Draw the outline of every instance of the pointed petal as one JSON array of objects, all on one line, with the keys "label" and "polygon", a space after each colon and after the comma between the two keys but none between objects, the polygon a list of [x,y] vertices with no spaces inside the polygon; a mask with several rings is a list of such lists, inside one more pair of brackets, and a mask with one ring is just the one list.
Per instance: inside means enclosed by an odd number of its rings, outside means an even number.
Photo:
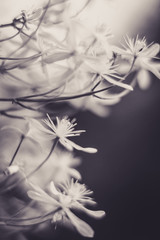
[{"label": "pointed petal", "polygon": [[42,202],[53,205],[55,203],[54,200],[52,202],[52,198],[49,197],[45,195],[42,195],[37,192],[31,191],[31,190],[27,192],[28,195],[31,199]]},{"label": "pointed petal", "polygon": [[44,62],[48,64],[56,62],[69,58],[71,56],[71,52],[59,52],[61,51],[57,52],[56,54],[56,52],[52,54],[51,54],[43,59]]},{"label": "pointed petal", "polygon": [[112,51],[120,55],[128,55],[127,51],[124,49],[120,48],[116,46],[112,46]]},{"label": "pointed petal", "polygon": [[69,175],[74,178],[78,180],[81,180],[82,179],[81,175],[76,169],[70,168],[68,171]]},{"label": "pointed petal", "polygon": [[94,232],[92,228],[85,222],[83,221],[72,213],[69,209],[65,209],[65,211],[67,215],[71,221],[72,223],[80,234],[85,237],[90,237],[91,239],[94,235]]},{"label": "pointed petal", "polygon": [[96,153],[97,151],[97,149],[95,148],[84,148],[76,144],[68,139],[67,140],[68,144],[72,146],[74,148],[81,151],[89,153]]},{"label": "pointed petal", "polygon": [[29,197],[32,199],[42,202],[44,202],[48,204],[52,204],[57,206],[61,206],[60,205],[55,199],[51,197],[43,190],[38,186],[36,186],[30,183],[31,187],[35,190],[30,190],[27,192]]},{"label": "pointed petal", "polygon": [[152,45],[141,53],[141,56],[145,56],[149,58],[153,58],[154,57],[159,53],[160,49],[160,45],[157,43],[156,43]]},{"label": "pointed petal", "polygon": [[3,172],[7,175],[12,175],[18,172],[19,171],[19,167],[17,165],[14,165],[7,167],[5,171]]},{"label": "pointed petal", "polygon": [[90,205],[94,206],[97,205],[97,202],[92,199],[81,199],[80,202],[81,203],[84,205]]},{"label": "pointed petal", "polygon": [[53,194],[58,195],[59,195],[59,193],[56,188],[53,182],[53,180],[50,184],[50,189]]},{"label": "pointed petal", "polygon": [[100,75],[110,83],[113,84],[122,88],[124,88],[128,90],[133,91],[132,85],[131,87],[130,85],[120,82],[121,81],[117,81],[110,77],[105,75]]},{"label": "pointed petal", "polygon": [[59,141],[60,143],[70,151],[73,151],[73,147],[67,142],[69,141],[65,141],[67,140],[61,138]]},{"label": "pointed petal", "polygon": [[145,90],[149,88],[151,82],[150,77],[148,71],[144,70],[146,69],[141,69],[138,74],[137,77],[138,82],[139,86],[142,90]]},{"label": "pointed petal", "polygon": [[105,211],[99,210],[95,210],[97,211],[90,210],[84,207],[83,205],[79,204],[78,203],[77,207],[88,215],[94,218],[98,219],[102,218],[106,215]]},{"label": "pointed petal", "polygon": [[145,62],[144,65],[145,69],[151,72],[159,79],[160,79],[160,63],[159,66],[153,62]]}]

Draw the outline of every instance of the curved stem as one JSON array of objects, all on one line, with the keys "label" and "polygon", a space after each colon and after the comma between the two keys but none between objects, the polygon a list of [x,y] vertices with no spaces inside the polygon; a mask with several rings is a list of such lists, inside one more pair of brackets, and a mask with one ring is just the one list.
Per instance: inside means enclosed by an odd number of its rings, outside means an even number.
[{"label": "curved stem", "polygon": [[56,210],[52,211],[49,212],[42,216],[42,215],[34,217],[26,218],[14,218],[10,217],[12,218],[6,217],[0,217],[0,221],[4,221],[6,223],[13,221],[16,222],[30,221],[34,220],[43,219],[47,217],[47,220],[49,216],[55,213],[60,210],[60,208],[59,206]]},{"label": "curved stem", "polygon": [[59,140],[58,136],[55,140],[53,145],[48,155],[42,163],[31,172],[25,177],[28,179],[30,177],[42,167],[48,160],[56,146]]},{"label": "curved stem", "polygon": [[133,68],[137,57],[135,56],[134,56],[131,66],[128,72],[124,77],[124,79],[126,79],[132,71]]},{"label": "curved stem", "polygon": [[58,144],[59,139],[58,136],[55,140],[49,153],[43,162],[39,165],[32,171],[26,176],[20,179],[15,183],[1,191],[0,193],[2,194],[12,189],[20,183],[21,183],[27,179],[29,178],[41,168],[48,160],[56,146],[57,142]]},{"label": "curved stem", "polygon": [[20,141],[13,156],[9,165],[10,167],[12,165],[18,152],[25,137],[25,135],[21,135]]},{"label": "curved stem", "polygon": [[103,88],[99,90],[88,92],[76,95],[70,96],[61,97],[55,98],[46,99],[42,98],[32,99],[27,99],[22,97],[16,98],[0,98],[0,101],[3,102],[14,102],[18,101],[25,102],[45,102],[43,103],[50,102],[54,102],[65,101],[69,100],[83,97],[90,96],[96,93],[102,92],[107,90],[114,86],[113,84],[112,86]]}]

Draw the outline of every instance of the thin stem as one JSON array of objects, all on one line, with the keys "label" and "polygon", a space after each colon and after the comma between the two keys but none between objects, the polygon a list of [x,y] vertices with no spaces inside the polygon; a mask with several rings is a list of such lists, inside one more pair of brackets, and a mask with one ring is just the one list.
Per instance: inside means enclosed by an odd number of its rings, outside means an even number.
[{"label": "thin stem", "polygon": [[[35,225],[46,222],[47,221],[53,217],[48,217],[52,214],[53,215],[61,209],[59,206],[57,209],[48,213],[43,216],[41,216],[25,219],[16,219],[21,222],[25,221],[29,221],[30,222],[26,224],[20,223],[16,223],[15,224],[16,220],[15,218],[13,224],[12,221],[6,221],[5,223],[5,218],[3,222],[0,222],[0,225],[16,226],[17,227],[28,227],[34,225]],[[36,220],[34,221],[32,223],[32,220]],[[39,219],[40,217],[40,221]]]},{"label": "thin stem", "polygon": [[1,225],[5,226],[3,225],[18,227],[28,227],[39,224],[43,223],[49,220],[49,218],[45,218],[47,219],[39,220],[38,222],[38,220],[34,222],[31,222],[27,224],[20,224],[13,222],[14,223],[10,222],[4,222],[0,223],[0,225]]},{"label": "thin stem", "polygon": [[50,151],[48,155],[42,163],[31,172],[25,177],[28,179],[30,177],[40,169],[48,160],[55,148],[57,143],[58,143],[59,139],[58,137],[57,137],[54,142]]},{"label": "thin stem", "polygon": [[10,54],[11,57],[14,53],[15,53],[19,51],[21,49],[27,44],[28,44],[28,42],[32,39],[33,39],[34,36],[37,32],[42,22],[49,7],[49,5],[51,1],[52,0],[49,0],[43,13],[37,26],[34,32],[32,33],[31,34],[29,37],[23,44]]},{"label": "thin stem", "polygon": [[32,59],[40,57],[42,54],[40,53],[38,53],[29,57],[23,57],[25,58],[21,57],[23,58],[19,57],[20,58],[16,57],[0,57],[1,60],[32,60]]},{"label": "thin stem", "polygon": [[0,111],[0,114],[6,117],[15,119],[19,118],[17,119],[24,119],[26,118],[16,115],[9,114],[4,111]]},{"label": "thin stem", "polygon": [[17,36],[20,32],[19,30],[18,32],[11,36],[7,38],[1,39],[0,42],[8,41],[8,40],[12,39]]},{"label": "thin stem", "polygon": [[14,218],[10,217],[12,218],[6,217],[0,217],[0,221],[5,221],[3,222],[7,221],[5,222],[10,222],[14,220],[16,222],[29,221],[39,219],[41,219],[39,218],[43,219],[47,217],[52,214],[53,214],[59,210],[60,210],[59,206],[56,210],[52,211],[49,212],[42,216],[41,215],[39,216],[27,218]]},{"label": "thin stem", "polygon": [[89,96],[93,95],[93,94],[105,91],[111,88],[112,86],[113,88],[113,85],[109,87],[103,88],[99,90],[88,92],[81,94],[70,96],[61,97],[55,98],[46,99],[42,98],[32,99],[27,99],[22,97],[16,98],[0,98],[0,101],[3,102],[14,102],[18,101],[25,102],[43,102],[45,103],[50,102],[54,102],[65,101],[78,98]]},{"label": "thin stem", "polygon": [[13,27],[13,23],[9,23],[7,24],[2,24],[1,23],[0,28],[10,27]]},{"label": "thin stem", "polygon": [[55,138],[55,140],[49,153],[43,162],[26,176],[20,179],[15,183],[1,191],[0,193],[2,194],[12,189],[17,185],[20,183],[21,183],[27,179],[29,178],[43,166],[48,160],[56,146],[57,142],[58,144],[59,138],[57,138],[59,137]]},{"label": "thin stem", "polygon": [[25,137],[25,135],[21,135],[20,141],[13,156],[9,165],[10,167],[12,165],[18,152]]},{"label": "thin stem", "polygon": [[124,79],[126,79],[132,71],[133,68],[137,57],[135,56],[134,56],[131,66],[128,72],[124,77]]}]

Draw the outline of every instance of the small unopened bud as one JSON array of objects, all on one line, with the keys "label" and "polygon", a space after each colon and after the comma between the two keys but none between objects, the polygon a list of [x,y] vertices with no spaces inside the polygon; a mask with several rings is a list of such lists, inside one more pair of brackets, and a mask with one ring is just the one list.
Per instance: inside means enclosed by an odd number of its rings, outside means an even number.
[{"label": "small unopened bud", "polygon": [[5,169],[4,174],[7,175],[12,175],[18,172],[19,171],[19,167],[16,165],[12,165],[14,166],[10,166]]}]

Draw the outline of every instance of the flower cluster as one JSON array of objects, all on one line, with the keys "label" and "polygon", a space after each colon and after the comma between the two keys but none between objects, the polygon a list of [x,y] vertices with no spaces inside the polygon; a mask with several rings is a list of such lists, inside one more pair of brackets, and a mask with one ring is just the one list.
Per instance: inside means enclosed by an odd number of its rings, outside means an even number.
[{"label": "flower cluster", "polygon": [[28,193],[29,197],[35,200],[52,206],[52,211],[56,211],[55,212],[52,218],[52,222],[57,222],[62,221],[64,224],[67,220],[68,221],[74,226],[79,233],[85,237],[92,237],[94,236],[94,232],[92,228],[85,222],[76,216],[71,210],[76,210],[81,211],[85,213],[94,218],[99,219],[105,216],[105,212],[100,210],[96,211],[90,210],[84,206],[87,205],[94,205],[95,203],[91,197],[92,191],[88,190],[87,189],[85,185],[78,182],[74,182],[72,178],[72,180],[67,182],[63,185],[61,185],[61,190],[56,188],[53,182],[50,183],[50,190],[49,194],[48,194],[40,188],[33,186],[33,190],[28,191]]},{"label": "flower cluster", "polygon": [[[77,216],[77,212],[99,219],[105,216],[105,211],[88,209],[89,205],[92,209],[96,203],[91,197],[92,191],[88,190],[86,185],[80,183],[82,177],[77,168],[81,162],[81,158],[76,155],[80,151],[93,154],[97,152],[97,148],[83,147],[69,139],[81,135],[86,130],[76,130],[76,119],[72,116],[79,111],[90,111],[99,116],[104,117],[110,115],[110,105],[116,104],[127,94],[134,90],[136,83],[143,89],[147,89],[151,83],[149,72],[153,74],[160,80],[160,67],[158,55],[160,50],[160,45],[156,43],[147,44],[147,38],[125,36],[121,46],[116,45],[112,32],[106,23],[101,23],[91,28],[81,20],[80,16],[84,9],[89,9],[92,0],[79,1],[65,0],[44,0],[37,8],[23,11],[9,23],[0,24],[0,112],[2,116],[0,120],[0,140],[1,154],[0,177],[0,200],[2,204],[0,211],[0,228],[11,235],[18,234],[20,226],[22,231],[28,227],[31,232],[34,225],[40,228],[43,223],[49,220],[55,225],[60,222],[73,227],[84,237],[94,237],[94,230],[86,222]],[[82,4],[80,9],[73,13],[71,6],[79,2]],[[11,197],[8,201],[11,208],[5,206],[8,190]]]}]

